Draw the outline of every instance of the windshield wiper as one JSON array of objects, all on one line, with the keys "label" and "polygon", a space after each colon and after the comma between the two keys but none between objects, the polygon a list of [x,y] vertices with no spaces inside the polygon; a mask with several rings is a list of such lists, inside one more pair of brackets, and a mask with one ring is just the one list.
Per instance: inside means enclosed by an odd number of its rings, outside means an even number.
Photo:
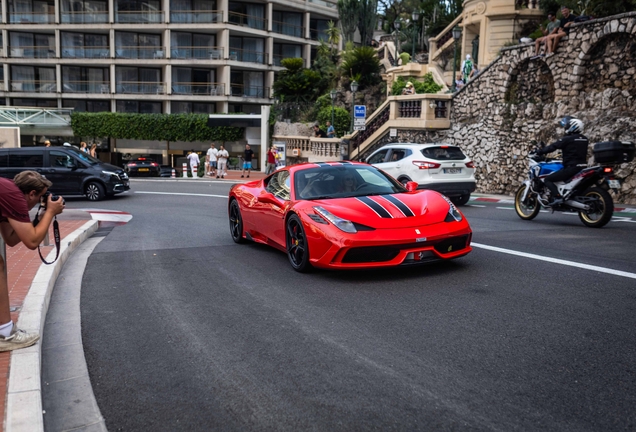
[{"label": "windshield wiper", "polygon": [[330,199],[337,198],[331,195],[322,195],[324,196],[319,196],[308,198],[304,198],[307,200],[315,200],[326,199]]}]

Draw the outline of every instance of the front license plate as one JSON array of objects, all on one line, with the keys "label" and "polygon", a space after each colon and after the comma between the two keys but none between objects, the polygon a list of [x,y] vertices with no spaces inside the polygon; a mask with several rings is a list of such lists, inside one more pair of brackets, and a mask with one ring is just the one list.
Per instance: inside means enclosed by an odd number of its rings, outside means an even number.
[{"label": "front license plate", "polygon": [[442,172],[449,174],[461,174],[462,170],[461,168],[446,168],[442,170],[444,171]]},{"label": "front license plate", "polygon": [[620,182],[617,180],[608,180],[608,181],[610,188],[615,189],[620,189]]},{"label": "front license plate", "polygon": [[149,168],[139,168],[138,171],[141,172],[148,172],[149,170]]}]

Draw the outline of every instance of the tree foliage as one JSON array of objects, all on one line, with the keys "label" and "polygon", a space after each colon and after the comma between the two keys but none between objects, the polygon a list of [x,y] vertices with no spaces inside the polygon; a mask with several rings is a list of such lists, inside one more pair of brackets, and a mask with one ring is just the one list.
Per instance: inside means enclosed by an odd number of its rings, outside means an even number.
[{"label": "tree foliage", "polygon": [[[351,114],[346,109],[339,107],[334,107],[334,128],[336,132],[336,136],[340,137],[346,134],[350,127],[351,118]],[[317,121],[321,126],[322,129],[326,131],[326,122],[329,121],[331,122],[331,106],[321,108],[317,116]]]},{"label": "tree foliage", "polygon": [[273,84],[274,95],[282,101],[289,102],[310,101],[315,99],[317,95],[322,94],[325,86],[325,82],[317,71],[309,69],[303,68],[303,59],[297,58],[290,58],[281,60],[281,64],[285,69],[277,74],[276,80]]},{"label": "tree foliage", "polygon": [[366,46],[362,46],[343,52],[343,61],[341,67],[343,73],[353,79],[355,76],[359,76],[359,84],[361,88],[374,85],[380,82],[381,78],[380,73],[380,62],[373,47]]},{"label": "tree foliage", "polygon": [[207,126],[208,115],[202,114],[138,114],[103,112],[96,113],[74,112],[71,115],[71,126],[75,136],[86,137],[108,137],[118,139],[153,140],[164,141],[236,141],[242,139],[244,135],[244,128],[230,127],[215,127],[211,128]]},{"label": "tree foliage", "polygon": [[358,11],[358,21],[357,25],[361,38],[361,43],[364,47],[370,45],[377,22],[377,11],[378,5],[377,0],[359,0]]},{"label": "tree foliage", "polygon": [[540,0],[540,7],[546,14],[551,13],[557,13],[557,18],[561,18],[560,11],[561,5],[565,5],[576,15],[589,15],[597,18],[609,16],[636,10],[636,0],[617,0],[609,2],[602,0]]},{"label": "tree foliage", "polygon": [[338,0],[337,5],[340,18],[340,24],[342,28],[342,33],[345,42],[353,41],[354,34],[357,27],[358,21],[359,5],[357,0]]},{"label": "tree foliage", "polygon": [[394,95],[401,95],[403,90],[405,87],[407,82],[412,82],[415,90],[416,94],[437,93],[443,88],[435,82],[431,73],[427,73],[421,80],[413,79],[406,77],[398,76],[396,80],[392,83],[391,94]]}]

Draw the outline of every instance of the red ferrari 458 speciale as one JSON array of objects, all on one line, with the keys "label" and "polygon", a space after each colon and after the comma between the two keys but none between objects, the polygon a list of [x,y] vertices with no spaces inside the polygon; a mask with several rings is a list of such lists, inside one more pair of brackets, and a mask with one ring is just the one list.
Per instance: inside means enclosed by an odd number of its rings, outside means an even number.
[{"label": "red ferrari 458 speciale", "polygon": [[346,162],[309,163],[282,168],[262,180],[232,186],[228,206],[231,236],[237,244],[248,240],[273,246],[287,253],[290,263],[295,270],[302,272],[314,267],[333,269],[356,269],[417,264],[435,260],[456,258],[469,254],[472,231],[466,219],[448,198],[435,191],[416,189],[418,184],[411,182],[404,186],[384,172],[364,163]]}]

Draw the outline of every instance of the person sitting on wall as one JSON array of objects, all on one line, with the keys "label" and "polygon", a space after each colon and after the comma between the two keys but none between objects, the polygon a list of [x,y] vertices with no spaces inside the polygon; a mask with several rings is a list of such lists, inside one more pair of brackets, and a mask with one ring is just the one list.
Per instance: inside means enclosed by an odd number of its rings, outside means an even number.
[{"label": "person sitting on wall", "polygon": [[550,35],[547,40],[546,44],[546,48],[547,52],[546,57],[554,55],[557,46],[559,42],[565,35],[569,34],[571,24],[575,22],[576,17],[570,13],[569,7],[565,6],[561,6],[561,12],[563,16],[560,20],[560,24],[558,29],[556,33]]},{"label": "person sitting on wall", "polygon": [[411,83],[410,81],[406,83],[406,85],[402,91],[402,95],[411,95],[415,94],[415,91],[412,82]]},{"label": "person sitting on wall", "polygon": [[545,44],[547,50],[547,41],[551,35],[555,34],[558,32],[560,25],[560,20],[556,20],[556,14],[552,13],[548,13],[548,19],[549,21],[545,29],[542,23],[540,29],[544,36],[536,39],[535,44],[535,54],[534,58],[545,56],[539,53],[540,49],[540,46]]}]

